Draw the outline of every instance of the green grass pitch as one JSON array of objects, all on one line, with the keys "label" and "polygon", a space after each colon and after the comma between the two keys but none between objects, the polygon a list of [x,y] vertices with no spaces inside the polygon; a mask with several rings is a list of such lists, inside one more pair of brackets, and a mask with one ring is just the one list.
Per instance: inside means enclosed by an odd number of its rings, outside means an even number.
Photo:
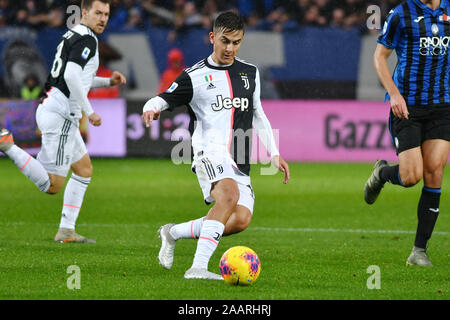
[{"label": "green grass pitch", "polygon": [[[250,226],[245,232],[222,239],[210,262],[209,270],[219,272],[218,263],[223,252],[231,246],[244,245],[253,248],[258,254],[263,267],[259,279],[250,287],[234,287],[215,281],[183,279],[183,274],[191,265],[196,246],[196,240],[180,240],[176,247],[174,265],[171,270],[161,269],[157,260],[160,243],[156,233],[160,225],[171,222],[183,222],[204,215],[207,211],[195,176],[188,165],[176,166],[168,160],[136,159],[94,159],[94,176],[77,222],[77,230],[80,234],[97,239],[97,244],[55,244],[53,239],[59,224],[63,193],[54,196],[44,195],[18,171],[11,161],[0,158],[0,299],[164,299],[171,300],[200,299],[204,300],[265,299],[450,299],[450,182],[445,179],[441,201],[441,213],[428,249],[434,268],[405,267],[405,262],[413,244],[416,225],[416,208],[422,185],[407,189],[386,185],[376,203],[370,207],[363,202],[362,188],[371,171],[372,164],[335,164],[291,163],[291,182],[287,185],[282,185],[282,175],[268,176],[259,175],[261,166],[252,167],[252,183],[256,196],[254,215]],[[67,284],[72,274],[66,272],[73,264],[80,270],[80,289],[69,290]],[[380,289],[368,289],[372,274],[367,272],[369,266],[379,266]]]}]

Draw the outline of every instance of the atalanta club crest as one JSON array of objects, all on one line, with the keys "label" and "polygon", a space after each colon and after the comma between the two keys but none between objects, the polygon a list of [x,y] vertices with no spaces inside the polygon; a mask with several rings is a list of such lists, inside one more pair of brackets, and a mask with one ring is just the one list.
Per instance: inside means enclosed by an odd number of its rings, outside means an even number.
[{"label": "atalanta club crest", "polygon": [[447,16],[446,14],[442,14],[444,15],[439,16],[439,21],[441,21],[450,22],[450,16]]}]

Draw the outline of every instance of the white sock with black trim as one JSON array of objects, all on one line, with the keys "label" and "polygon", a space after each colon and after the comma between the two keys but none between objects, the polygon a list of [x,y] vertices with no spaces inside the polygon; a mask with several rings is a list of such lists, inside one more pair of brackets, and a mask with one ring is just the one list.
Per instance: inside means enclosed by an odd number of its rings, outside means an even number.
[{"label": "white sock with black trim", "polygon": [[50,186],[50,180],[49,176],[47,172],[40,162],[23,150],[16,145],[12,145],[10,149],[5,152],[8,157],[10,158],[23,174],[37,186],[42,192],[46,192]]},{"label": "white sock with black trim", "polygon": [[86,178],[78,176],[73,173],[67,184],[65,189],[64,196],[64,201],[62,211],[62,215],[60,224],[60,228],[75,229],[75,224],[79,214],[83,201],[85,193],[92,178]]},{"label": "white sock with black trim", "polygon": [[207,269],[209,261],[212,255],[216,249],[218,245],[226,226],[219,221],[215,220],[204,220],[197,245],[197,248],[192,266],[192,268],[196,268]]},{"label": "white sock with black trim", "polygon": [[204,219],[204,217],[201,217],[201,218],[178,224],[172,226],[169,232],[171,235],[175,240],[182,239],[197,239],[200,235],[201,229],[203,225]]}]

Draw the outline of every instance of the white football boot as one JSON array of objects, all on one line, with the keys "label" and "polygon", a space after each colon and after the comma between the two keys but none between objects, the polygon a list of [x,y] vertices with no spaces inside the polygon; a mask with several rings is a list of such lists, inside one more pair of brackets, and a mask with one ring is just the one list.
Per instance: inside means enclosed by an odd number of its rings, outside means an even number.
[{"label": "white football boot", "polygon": [[66,228],[59,228],[59,229],[55,237],[54,241],[58,243],[96,243],[96,240],[93,239],[89,239],[76,233],[75,230]]},{"label": "white football boot", "polygon": [[174,224],[167,224],[159,228],[158,233],[161,240],[161,248],[158,255],[158,259],[161,266],[162,266],[166,269],[170,269],[172,267],[174,256],[174,252],[176,241],[171,235],[169,231]]},{"label": "white football boot", "polygon": [[184,277],[186,279],[197,279],[216,280],[224,280],[222,276],[209,271],[207,269],[195,268],[190,268],[185,272]]},{"label": "white football boot", "polygon": [[431,267],[433,266],[426,252],[426,249],[420,248],[414,246],[411,253],[406,262],[406,265],[412,266],[413,265]]}]

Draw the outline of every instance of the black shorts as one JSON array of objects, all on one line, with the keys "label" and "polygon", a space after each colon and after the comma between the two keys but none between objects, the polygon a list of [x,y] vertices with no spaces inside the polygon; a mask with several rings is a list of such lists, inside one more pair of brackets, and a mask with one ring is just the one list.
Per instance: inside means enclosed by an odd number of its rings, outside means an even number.
[{"label": "black shorts", "polygon": [[394,144],[396,148],[397,155],[404,151],[421,146],[425,140],[436,139],[440,139],[450,141],[450,104],[443,104],[445,105],[422,106],[408,106],[409,116],[409,120],[397,118],[390,110],[389,127]]}]

